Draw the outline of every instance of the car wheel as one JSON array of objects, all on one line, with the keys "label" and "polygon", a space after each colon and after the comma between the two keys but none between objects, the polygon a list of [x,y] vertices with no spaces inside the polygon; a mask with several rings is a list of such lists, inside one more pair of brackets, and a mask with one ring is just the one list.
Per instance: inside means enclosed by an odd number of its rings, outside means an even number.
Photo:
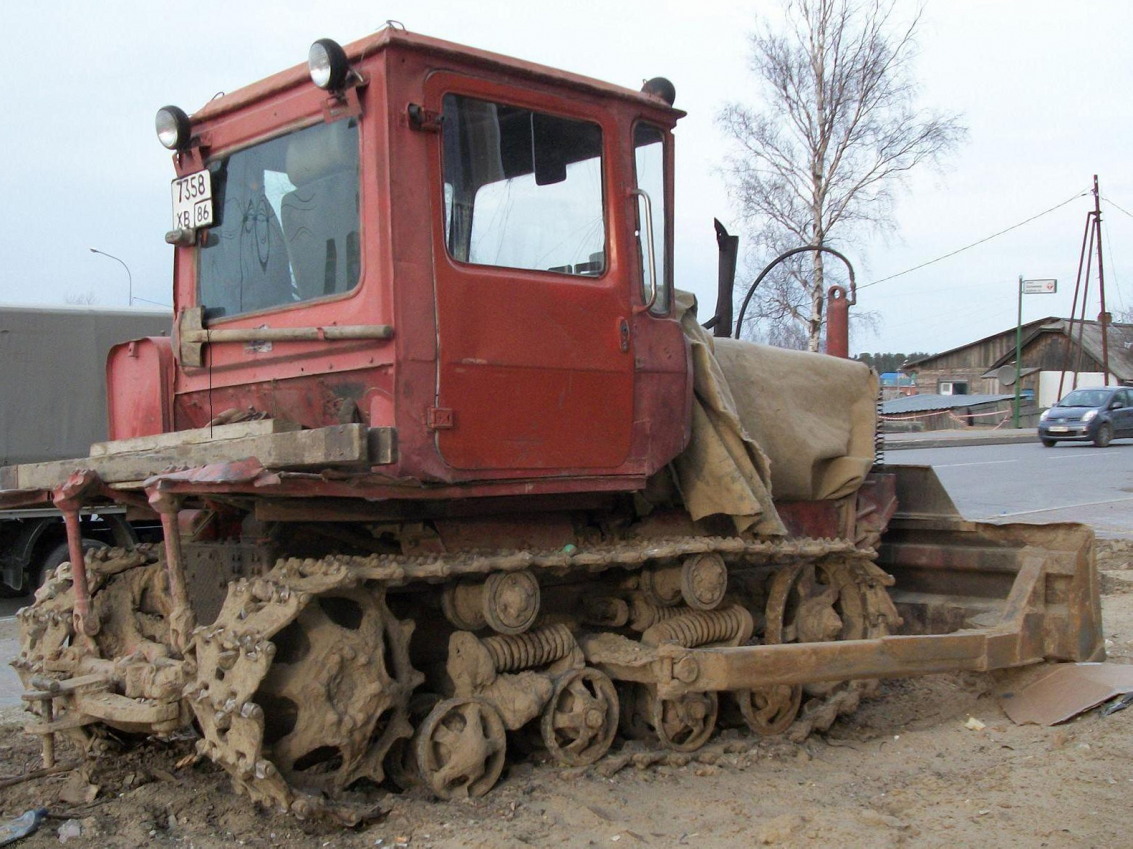
[{"label": "car wheel", "polygon": [[1041,444],[1045,447],[1050,448],[1055,446],[1058,440],[1042,437],[1044,438],[1040,438]]},{"label": "car wheel", "polygon": [[1099,427],[1094,437],[1093,442],[1096,447],[1103,448],[1108,446],[1112,440],[1113,436],[1112,426],[1108,423],[1102,423]]}]

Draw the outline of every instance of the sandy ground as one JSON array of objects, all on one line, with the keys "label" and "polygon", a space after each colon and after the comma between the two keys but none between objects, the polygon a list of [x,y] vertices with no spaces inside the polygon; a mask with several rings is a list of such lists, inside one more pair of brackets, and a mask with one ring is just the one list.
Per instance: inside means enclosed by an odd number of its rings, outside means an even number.
[{"label": "sandy ground", "polygon": [[[5,819],[42,804],[51,812],[38,833],[19,842],[22,847],[72,846],[339,847],[661,846],[898,847],[1127,847],[1133,844],[1128,802],[1133,794],[1133,709],[1103,717],[1095,710],[1059,727],[1015,726],[1001,710],[996,693],[1020,683],[1006,676],[966,674],[888,682],[852,716],[839,720],[829,733],[798,746],[781,740],[759,741],[739,731],[726,731],[696,757],[660,760],[621,747],[593,768],[569,771],[533,761],[512,763],[501,785],[484,799],[442,804],[415,793],[379,798],[384,814],[352,831],[258,811],[233,793],[225,776],[207,762],[177,768],[192,743],[148,744],[71,772],[0,789],[0,815]],[[1111,663],[1133,663],[1133,554],[1119,550],[1102,557],[1105,626]],[[14,777],[38,767],[38,742],[20,732],[18,707],[0,709],[0,773]],[[985,724],[981,731],[966,727],[971,716]]]}]

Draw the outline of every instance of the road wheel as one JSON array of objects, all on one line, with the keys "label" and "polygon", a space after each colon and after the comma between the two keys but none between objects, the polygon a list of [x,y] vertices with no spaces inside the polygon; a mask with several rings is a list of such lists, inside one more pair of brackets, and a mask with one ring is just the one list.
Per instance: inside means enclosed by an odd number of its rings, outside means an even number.
[{"label": "road wheel", "polygon": [[1057,440],[1045,438],[1040,438],[1041,444],[1045,447],[1050,448],[1056,445]]},{"label": "road wheel", "polygon": [[1113,436],[1112,426],[1108,423],[1102,423],[1099,427],[1093,440],[1095,446],[1101,448],[1107,447],[1112,440]]}]

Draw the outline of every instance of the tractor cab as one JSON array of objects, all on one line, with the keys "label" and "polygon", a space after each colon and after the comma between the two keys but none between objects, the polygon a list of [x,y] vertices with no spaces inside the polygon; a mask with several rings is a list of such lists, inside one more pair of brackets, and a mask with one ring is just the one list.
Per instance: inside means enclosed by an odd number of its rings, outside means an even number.
[{"label": "tractor cab", "polygon": [[327,39],[314,43],[310,62],[211,101],[191,116],[172,106],[158,114],[159,138],[174,152],[173,227],[166,238],[175,248],[175,333],[171,352],[136,350],[111,380],[112,391],[136,395],[113,438],[200,427],[247,416],[277,419],[309,429],[356,422],[393,433],[397,448],[380,472],[392,477],[446,483],[540,479],[553,490],[635,489],[686,444],[691,396],[687,347],[674,308],[672,276],[673,128],[678,117],[667,81],[638,92],[391,28],[344,48]]}]

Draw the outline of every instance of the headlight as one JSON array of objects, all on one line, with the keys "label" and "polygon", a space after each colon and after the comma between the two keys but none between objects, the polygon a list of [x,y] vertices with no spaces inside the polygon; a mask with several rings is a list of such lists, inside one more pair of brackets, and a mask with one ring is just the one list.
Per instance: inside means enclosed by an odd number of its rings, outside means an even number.
[{"label": "headlight", "polygon": [[159,141],[166,148],[172,150],[182,150],[188,146],[191,128],[189,116],[182,110],[175,106],[166,106],[158,110],[155,120],[155,126]]},{"label": "headlight", "polygon": [[1042,412],[1040,416],[1040,421],[1045,421],[1048,417],[1050,413],[1050,408]]},{"label": "headlight", "polygon": [[1098,414],[1096,410],[1090,410],[1083,414],[1082,419],[1083,422],[1088,422],[1094,419]]},{"label": "headlight", "polygon": [[309,51],[308,66],[312,82],[321,89],[332,91],[340,91],[344,86],[350,67],[344,49],[332,39],[319,39],[312,44]]}]

